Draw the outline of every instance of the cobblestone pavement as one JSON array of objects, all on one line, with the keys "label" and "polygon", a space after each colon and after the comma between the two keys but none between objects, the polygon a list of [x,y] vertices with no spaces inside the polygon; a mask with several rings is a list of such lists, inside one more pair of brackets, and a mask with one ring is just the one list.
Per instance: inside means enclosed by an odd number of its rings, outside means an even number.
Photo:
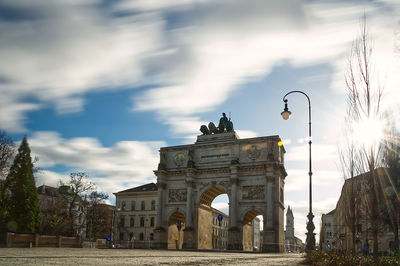
[{"label": "cobblestone pavement", "polygon": [[57,248],[0,248],[0,265],[299,265],[304,259],[302,254],[276,254],[256,253],[222,252],[190,251],[160,250],[141,250],[101,249]]}]

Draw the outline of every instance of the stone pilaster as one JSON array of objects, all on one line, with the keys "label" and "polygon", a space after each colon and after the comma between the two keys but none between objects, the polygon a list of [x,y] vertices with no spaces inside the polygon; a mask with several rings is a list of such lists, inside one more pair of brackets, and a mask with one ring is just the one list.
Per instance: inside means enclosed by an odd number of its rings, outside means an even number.
[{"label": "stone pilaster", "polygon": [[156,228],[162,228],[163,226],[163,220],[162,222],[163,214],[163,208],[164,204],[163,200],[164,196],[165,183],[163,183],[163,181],[161,177],[158,177],[157,182],[158,191],[157,198],[157,211],[156,224]]},{"label": "stone pilaster", "polygon": [[239,228],[237,223],[238,221],[237,214],[238,216],[238,208],[237,210],[238,202],[237,188],[238,184],[238,170],[237,161],[233,161],[233,165],[230,166],[231,174],[230,178],[231,184],[231,196],[230,209],[231,207],[230,216],[230,227],[228,231],[228,245],[227,249],[232,250],[243,250],[242,239],[242,232],[241,228]]},{"label": "stone pilaster", "polygon": [[186,223],[184,231],[183,249],[193,249],[197,248],[195,238],[195,231],[192,223],[193,207],[193,190],[195,174],[193,168],[188,168],[186,171],[187,196],[186,207]]},{"label": "stone pilaster", "polygon": [[158,176],[157,181],[158,192],[157,197],[157,210],[156,223],[156,227],[154,230],[154,240],[152,243],[152,248],[161,249],[167,249],[168,247],[168,230],[164,227],[164,223],[163,219],[164,215],[163,208],[164,210],[164,193],[166,185],[164,182],[164,178],[165,172],[163,171],[155,171],[156,175]]}]

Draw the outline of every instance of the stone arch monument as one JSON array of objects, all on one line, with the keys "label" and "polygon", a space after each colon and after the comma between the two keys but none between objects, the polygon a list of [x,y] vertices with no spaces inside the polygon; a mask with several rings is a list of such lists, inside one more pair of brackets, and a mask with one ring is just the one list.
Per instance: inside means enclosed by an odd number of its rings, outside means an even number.
[{"label": "stone arch monument", "polygon": [[[182,230],[183,238],[182,249],[209,249],[209,238],[207,226],[211,218],[210,213],[211,202],[219,195],[226,193],[229,199],[229,216],[228,249],[235,250],[244,250],[244,239],[249,223],[258,215],[263,215],[263,240],[261,244],[263,252],[284,252],[284,181],[287,174],[284,167],[284,155],[285,151],[279,136],[271,136],[242,139],[233,131],[233,124],[229,121],[228,127],[223,130],[215,131],[216,127],[211,125],[213,133],[204,125],[201,129],[202,135],[198,136],[195,144],[160,148],[160,163],[156,171],[158,191],[157,214],[154,248],[168,248],[168,236],[169,228],[174,222],[184,224]],[[175,215],[174,220],[169,217],[179,212],[180,216]]]}]

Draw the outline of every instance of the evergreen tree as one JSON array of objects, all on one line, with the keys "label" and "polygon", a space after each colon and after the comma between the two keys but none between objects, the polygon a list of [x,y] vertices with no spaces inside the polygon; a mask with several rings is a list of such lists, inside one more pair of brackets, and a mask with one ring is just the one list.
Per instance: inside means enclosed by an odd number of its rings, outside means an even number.
[{"label": "evergreen tree", "polygon": [[8,186],[11,193],[9,200],[9,208],[10,220],[9,225],[14,225],[13,231],[24,233],[31,233],[35,232],[39,219],[39,206],[38,195],[33,174],[33,166],[30,149],[25,135],[21,143],[16,156],[8,174],[7,179]]}]

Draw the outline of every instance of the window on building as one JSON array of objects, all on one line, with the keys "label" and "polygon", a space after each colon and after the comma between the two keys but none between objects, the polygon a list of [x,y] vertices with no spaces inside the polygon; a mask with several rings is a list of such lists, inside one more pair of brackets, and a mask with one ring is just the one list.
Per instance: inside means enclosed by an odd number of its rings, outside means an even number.
[{"label": "window on building", "polygon": [[142,201],[141,204],[141,210],[145,210],[145,201]]},{"label": "window on building", "polygon": [[124,234],[125,233],[121,232],[120,231],[119,240],[124,240]]},{"label": "window on building", "polygon": [[125,211],[126,204],[125,201],[122,201],[121,206],[121,210],[124,211]]},{"label": "window on building", "polygon": [[125,218],[123,215],[120,219],[120,226],[124,227],[125,225]]},{"label": "window on building", "polygon": [[150,240],[154,240],[154,234],[152,233],[150,233]]},{"label": "window on building", "polygon": [[130,219],[130,227],[134,227],[134,219],[132,216]]},{"label": "window on building", "polygon": [[156,205],[155,207],[156,203],[155,200],[152,200],[151,203],[151,210],[155,210],[155,209]]},{"label": "window on building", "polygon": [[129,240],[132,241],[133,240],[133,236],[135,234],[132,232],[130,233],[129,234]]},{"label": "window on building", "polygon": [[153,227],[154,227],[155,221],[154,217],[151,217],[150,222],[150,226]]},{"label": "window on building", "polygon": [[135,201],[131,201],[131,211],[135,211],[135,203],[136,205]]},{"label": "window on building", "polygon": [[144,217],[141,217],[140,220],[140,226],[143,227],[144,227]]},{"label": "window on building", "polygon": [[283,190],[284,189],[280,188],[280,200],[283,204],[284,200],[284,195]]},{"label": "window on building", "polygon": [[142,240],[144,240],[144,234],[142,233],[140,233],[140,240],[144,241]]}]

